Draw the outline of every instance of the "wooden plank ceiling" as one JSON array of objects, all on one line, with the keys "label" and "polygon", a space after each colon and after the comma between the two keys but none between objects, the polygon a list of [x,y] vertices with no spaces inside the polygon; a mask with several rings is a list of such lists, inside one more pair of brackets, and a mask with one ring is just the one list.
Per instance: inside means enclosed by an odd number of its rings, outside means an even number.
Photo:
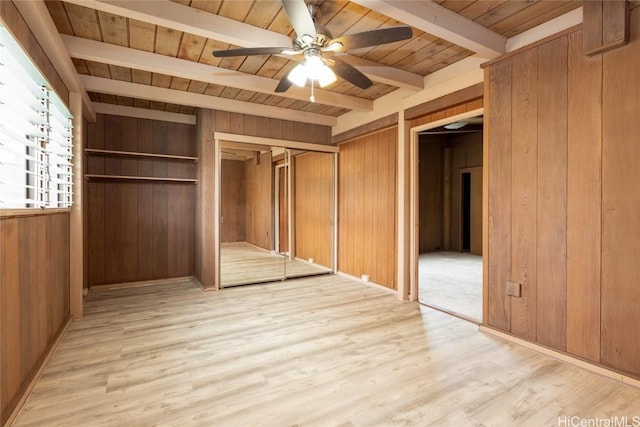
[{"label": "wooden plank ceiling", "polygon": [[[279,80],[294,63],[290,60],[276,56],[262,56],[214,58],[211,51],[235,47],[222,42],[63,1],[53,0],[45,2],[59,32],[63,34],[215,66],[226,69]],[[309,102],[280,95],[256,92],[240,88],[209,83],[104,63],[72,58],[79,74],[118,80],[236,100],[334,116],[343,114],[350,109]],[[581,6],[580,1],[487,0],[434,0],[440,5],[505,37],[511,37]],[[350,51],[350,55],[423,76],[427,75],[474,54],[468,50],[414,28],[414,37],[407,41]],[[292,37],[293,31],[279,0],[172,0],[177,3]],[[377,12],[348,1],[323,0],[321,6],[320,23],[331,31],[334,37],[352,33],[403,24]],[[100,93],[89,92],[92,101],[189,114],[195,114],[195,107]],[[374,100],[397,89],[394,85],[376,83],[365,91],[340,79],[327,89],[337,93],[370,100]]]}]

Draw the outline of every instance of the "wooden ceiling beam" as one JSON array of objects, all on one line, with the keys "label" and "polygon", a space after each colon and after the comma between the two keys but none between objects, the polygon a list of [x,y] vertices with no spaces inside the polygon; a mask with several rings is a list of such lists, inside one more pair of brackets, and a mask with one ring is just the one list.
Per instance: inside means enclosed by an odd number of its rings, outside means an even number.
[{"label": "wooden ceiling beam", "polygon": [[[301,100],[309,102],[310,88],[291,87],[285,94],[274,93],[278,80],[263,77],[181,59],[71,36],[61,35],[71,57],[130,68],[144,71],[160,73],[177,77],[225,86]],[[353,96],[336,93],[329,90],[315,89],[315,101],[320,104],[361,111],[373,111],[373,101]]]},{"label": "wooden ceiling beam", "polygon": [[425,1],[409,0],[404,1],[390,0],[352,0],[353,2],[450,42],[474,52],[483,57],[493,59],[505,53],[507,38],[486,28],[481,25],[429,0]]},{"label": "wooden ceiling beam", "polygon": [[171,122],[178,123],[196,125],[196,116],[192,115],[142,108],[120,105],[110,104],[97,102],[93,102],[93,106],[96,112],[100,114],[114,115]]},{"label": "wooden ceiling beam", "polygon": [[40,45],[48,55],[49,59],[70,92],[76,92],[80,93],[83,100],[83,114],[89,122],[95,122],[95,112],[91,101],[88,95],[80,81],[74,65],[66,50],[61,38],[45,4],[44,1],[16,1],[15,4],[21,14]]},{"label": "wooden ceiling beam", "polygon": [[87,91],[122,96],[137,98],[166,103],[169,99],[171,103],[202,108],[240,113],[249,113],[254,115],[321,125],[328,126],[334,126],[337,122],[336,117],[313,113],[240,101],[171,89],[162,88],[141,84],[90,76],[81,75],[80,79]]},{"label": "wooden ceiling beam", "polygon": [[[291,46],[291,41],[288,36],[272,31],[260,28],[167,0],[146,1],[88,0],[62,0],[70,3],[165,27],[242,47]],[[418,91],[423,89],[424,85],[422,76],[399,69],[369,61],[365,64],[357,58],[342,54],[342,59],[348,62],[352,62],[367,66],[361,70],[373,81]]]},{"label": "wooden ceiling beam", "polygon": [[[336,54],[343,60],[353,66],[373,80],[379,83],[387,84],[393,86],[418,92],[424,89],[424,77],[388,66],[382,66],[376,62],[355,56],[344,54]],[[404,73],[400,76],[398,73]],[[371,76],[375,75],[375,79]]]}]

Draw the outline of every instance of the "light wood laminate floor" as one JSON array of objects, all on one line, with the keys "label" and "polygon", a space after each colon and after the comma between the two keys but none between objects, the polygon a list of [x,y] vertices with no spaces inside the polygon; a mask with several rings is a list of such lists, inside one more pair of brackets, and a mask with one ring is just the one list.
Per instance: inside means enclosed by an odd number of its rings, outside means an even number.
[{"label": "light wood laminate floor", "polygon": [[290,259],[280,254],[271,252],[245,242],[221,243],[221,281],[222,287],[226,287],[247,284],[282,280],[283,278],[298,277],[330,273],[330,269],[314,264],[296,259]]},{"label": "light wood laminate floor", "polygon": [[16,426],[293,426],[413,426],[443,425],[448,426],[557,426],[557,416],[597,417],[640,416],[640,390],[568,365],[478,331],[473,324],[414,303],[402,303],[383,290],[339,276],[321,276],[267,285],[246,286],[205,293],[192,282],[90,292],[85,304],[85,317],[71,326],[18,419]]},{"label": "light wood laminate floor", "polygon": [[419,301],[426,304],[461,316],[477,323],[481,323],[482,319],[482,257],[466,253],[444,252],[420,253],[419,260]]}]

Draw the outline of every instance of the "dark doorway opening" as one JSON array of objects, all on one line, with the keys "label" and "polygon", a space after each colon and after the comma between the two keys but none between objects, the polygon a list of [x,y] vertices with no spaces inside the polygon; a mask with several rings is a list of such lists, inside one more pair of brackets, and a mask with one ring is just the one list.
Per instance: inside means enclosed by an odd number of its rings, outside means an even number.
[{"label": "dark doorway opening", "polygon": [[462,173],[461,188],[461,208],[462,248],[462,252],[471,252],[471,173],[467,172]]}]

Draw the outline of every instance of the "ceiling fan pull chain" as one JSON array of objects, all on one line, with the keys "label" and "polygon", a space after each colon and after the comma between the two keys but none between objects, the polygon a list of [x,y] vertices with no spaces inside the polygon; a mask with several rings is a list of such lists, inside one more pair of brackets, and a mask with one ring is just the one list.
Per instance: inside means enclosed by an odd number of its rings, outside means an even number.
[{"label": "ceiling fan pull chain", "polygon": [[314,103],[315,102],[314,89],[314,80],[312,79],[310,79],[311,85],[311,89],[310,102]]}]

